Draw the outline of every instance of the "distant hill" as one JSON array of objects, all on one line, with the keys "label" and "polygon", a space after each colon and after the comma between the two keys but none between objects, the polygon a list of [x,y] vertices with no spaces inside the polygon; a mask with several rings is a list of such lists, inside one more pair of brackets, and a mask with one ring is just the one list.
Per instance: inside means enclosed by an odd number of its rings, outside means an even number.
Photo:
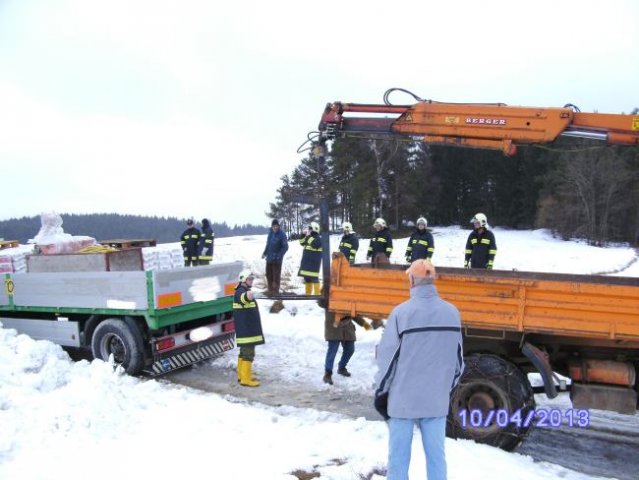
[{"label": "distant hill", "polygon": [[[177,242],[185,228],[185,220],[173,217],[155,217],[113,214],[60,214],[63,221],[62,227],[65,233],[73,235],[84,235],[96,238],[97,241],[115,239],[154,239],[159,243]],[[34,217],[25,217],[0,221],[0,238],[7,240],[18,240],[23,243],[37,235],[41,227],[40,216]],[[212,227],[216,237],[225,237],[258,234],[264,234],[268,232],[268,227],[248,224],[231,227],[225,223],[213,223]]]}]

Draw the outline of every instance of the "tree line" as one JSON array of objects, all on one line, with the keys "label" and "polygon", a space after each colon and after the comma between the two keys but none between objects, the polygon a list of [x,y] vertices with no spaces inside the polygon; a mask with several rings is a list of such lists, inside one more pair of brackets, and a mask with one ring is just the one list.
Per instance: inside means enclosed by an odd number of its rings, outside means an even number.
[{"label": "tree line", "polygon": [[383,217],[391,229],[406,233],[418,216],[425,216],[431,225],[459,225],[468,228],[470,219],[477,212],[485,212],[491,225],[517,229],[548,228],[563,238],[580,238],[598,246],[617,240],[639,245],[639,147],[613,146],[592,140],[560,139],[550,146],[521,146],[512,158],[496,151],[437,146],[391,139],[341,138],[333,141],[325,165],[309,155],[290,173],[281,177],[281,184],[267,214],[283,220],[288,231],[299,233],[309,221],[318,219],[318,196],[328,196],[331,229],[338,229],[343,221],[350,221],[358,232],[370,232],[374,218]]},{"label": "tree line", "polygon": [[[178,242],[182,233],[186,228],[186,219],[171,217],[124,215],[111,213],[101,214],[61,214],[64,232],[73,235],[83,235],[92,237],[99,241],[121,239],[152,239],[159,243],[167,243]],[[37,235],[41,227],[41,221],[39,216],[32,216],[0,221],[0,238],[7,240],[18,240],[24,244]],[[214,222],[210,224],[216,237],[226,237],[259,234],[264,234],[268,232],[268,227],[250,224],[229,226],[226,222],[218,223]]]}]

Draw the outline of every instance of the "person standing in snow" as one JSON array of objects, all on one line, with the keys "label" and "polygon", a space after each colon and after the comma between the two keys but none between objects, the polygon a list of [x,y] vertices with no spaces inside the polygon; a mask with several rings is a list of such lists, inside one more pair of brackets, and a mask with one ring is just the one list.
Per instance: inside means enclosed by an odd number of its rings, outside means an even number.
[{"label": "person standing in snow", "polygon": [[392,237],[385,221],[383,218],[377,218],[373,225],[376,234],[371,238],[367,254],[367,259],[371,259],[373,266],[375,266],[380,263],[388,263],[393,250],[393,246]]},{"label": "person standing in snow", "polygon": [[355,257],[359,247],[359,240],[356,235],[350,222],[344,222],[342,226],[343,231],[343,235],[339,245],[339,251],[348,259],[350,264],[353,264],[355,261]]},{"label": "person standing in snow", "polygon": [[407,264],[419,259],[426,259],[430,260],[434,252],[434,242],[432,234],[427,229],[428,220],[424,217],[419,217],[416,222],[416,230],[409,239],[405,255]]},{"label": "person standing in snow", "polygon": [[215,236],[208,219],[204,218],[201,223],[202,227],[200,243],[200,247],[199,262],[200,265],[208,265],[213,258],[214,244],[214,238]]},{"label": "person standing in snow", "polygon": [[466,245],[464,266],[467,268],[473,268],[492,269],[494,264],[494,259],[497,252],[496,240],[492,231],[488,230],[487,217],[482,213],[477,213],[470,221],[473,225],[473,231],[469,234]]},{"label": "person standing in snow", "polygon": [[446,420],[449,409],[451,391],[458,383],[464,369],[460,314],[456,307],[440,298],[434,283],[436,274],[434,266],[427,260],[420,259],[412,263],[407,271],[410,287],[410,299],[397,306],[391,313],[377,349],[377,364],[375,406],[388,421],[389,435],[389,449],[387,480],[403,480],[408,478],[414,424],[420,428],[426,458],[428,480],[446,480],[445,440]]},{"label": "person standing in snow", "polygon": [[320,227],[317,222],[311,222],[309,226],[304,233],[305,236],[299,240],[303,248],[303,252],[298,276],[304,277],[306,295],[321,295],[321,289],[319,279],[319,275],[322,259],[322,249],[321,238],[319,233]]},{"label": "person standing in snow", "polygon": [[325,314],[325,338],[328,343],[325,361],[325,372],[323,378],[324,383],[333,385],[332,375],[334,363],[340,343],[342,347],[342,354],[338,364],[338,374],[349,378],[351,374],[346,367],[355,350],[356,333],[353,321],[368,331],[373,327],[361,317],[345,317],[336,322],[331,316]]},{"label": "person standing in snow", "polygon": [[266,260],[267,295],[277,295],[280,291],[281,271],[284,256],[288,249],[288,242],[285,234],[281,229],[278,219],[273,219],[271,229],[268,234],[266,246],[261,257]]},{"label": "person standing in snow", "polygon": [[239,282],[235,290],[233,302],[233,312],[236,334],[236,343],[239,348],[239,354],[237,368],[238,379],[241,386],[257,387],[261,383],[252,375],[252,366],[255,356],[255,346],[265,343],[258,306],[255,298],[251,290],[253,284],[254,276],[250,270],[243,270],[239,276]]},{"label": "person standing in snow", "polygon": [[192,219],[188,219],[186,223],[187,228],[183,233],[181,237],[181,242],[184,258],[185,266],[198,266],[199,248],[201,234],[200,230],[195,227]]}]

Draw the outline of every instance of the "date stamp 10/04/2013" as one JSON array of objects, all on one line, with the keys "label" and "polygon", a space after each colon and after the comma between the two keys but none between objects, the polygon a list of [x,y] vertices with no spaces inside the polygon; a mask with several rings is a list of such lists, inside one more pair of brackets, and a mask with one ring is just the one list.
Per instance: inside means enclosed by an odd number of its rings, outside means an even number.
[{"label": "date stamp 10/04/2013", "polygon": [[555,408],[545,409],[531,409],[524,413],[520,410],[510,412],[504,409],[491,409],[486,411],[478,409],[460,409],[457,414],[462,428],[487,428],[497,426],[501,428],[505,428],[511,425],[519,428],[524,427],[559,428],[563,426],[583,428],[587,428],[590,424],[590,412],[586,409],[559,409]]}]

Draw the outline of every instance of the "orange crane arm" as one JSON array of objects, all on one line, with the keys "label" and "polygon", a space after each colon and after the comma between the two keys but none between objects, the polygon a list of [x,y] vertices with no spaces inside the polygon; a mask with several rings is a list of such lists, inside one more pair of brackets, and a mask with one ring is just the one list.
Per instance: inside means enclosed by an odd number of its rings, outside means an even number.
[{"label": "orange crane arm", "polygon": [[343,103],[339,102],[327,104],[319,126],[321,140],[350,135],[404,137],[430,144],[449,145],[502,150],[506,155],[514,155],[517,145],[552,143],[560,135],[604,140],[612,144],[639,145],[639,115],[582,113],[569,108],[544,108],[509,106],[502,104],[476,104],[444,103],[427,100],[411,105],[386,105]]}]

